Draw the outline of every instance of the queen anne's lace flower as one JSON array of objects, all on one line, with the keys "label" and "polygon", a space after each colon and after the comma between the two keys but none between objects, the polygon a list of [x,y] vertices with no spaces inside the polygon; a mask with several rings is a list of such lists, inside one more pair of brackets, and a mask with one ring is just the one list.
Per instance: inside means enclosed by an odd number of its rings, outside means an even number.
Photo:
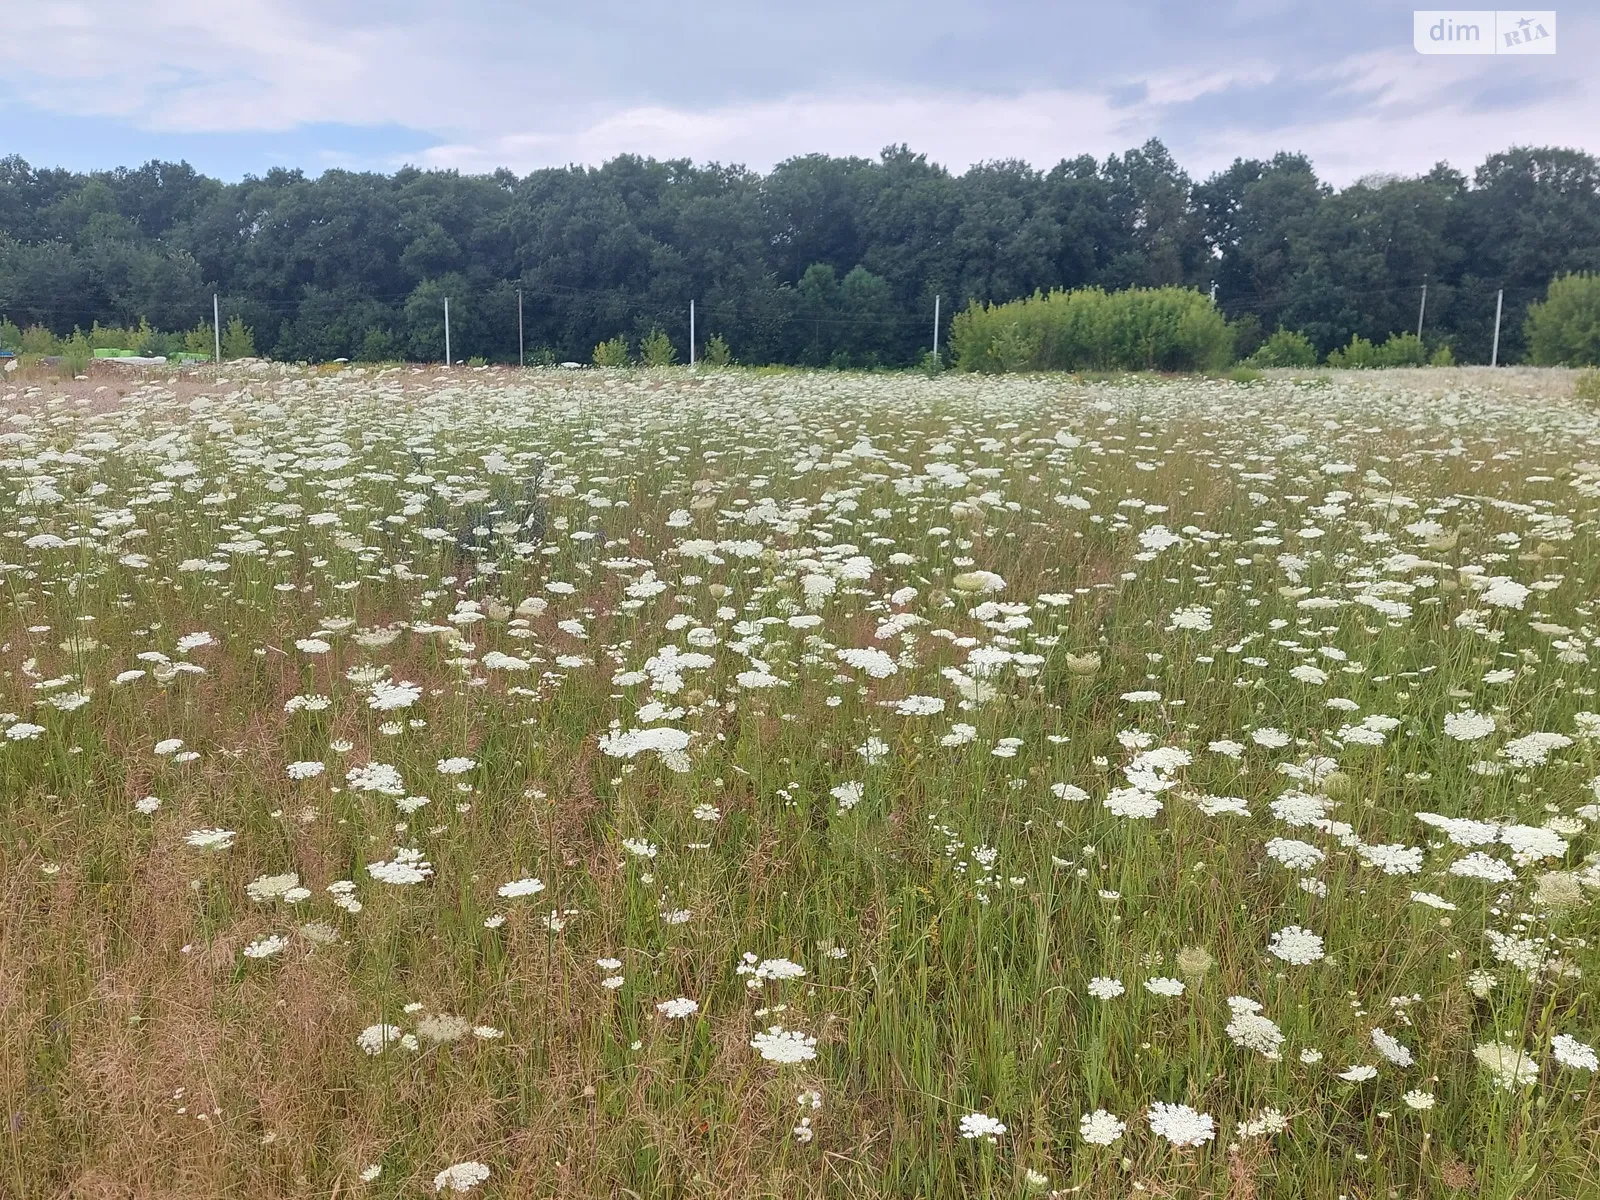
[{"label": "queen anne's lace flower", "polygon": [[1324,957],[1324,943],[1321,937],[1299,926],[1289,926],[1272,934],[1268,948],[1270,953],[1282,960],[1293,965],[1307,965]]},{"label": "queen anne's lace flower", "polygon": [[433,875],[433,866],[424,859],[422,850],[409,848],[396,850],[391,860],[381,860],[367,865],[367,871],[372,878],[380,882],[401,886],[411,885],[423,882]]},{"label": "queen anne's lace flower", "polygon": [[1590,1071],[1600,1070],[1600,1061],[1594,1048],[1567,1035],[1563,1034],[1553,1038],[1551,1045],[1553,1056],[1558,1063],[1569,1068]]},{"label": "queen anne's lace flower", "polygon": [[1474,1057],[1488,1072],[1495,1086],[1508,1091],[1534,1083],[1538,1077],[1538,1066],[1522,1049],[1499,1042],[1490,1042],[1478,1045],[1474,1051]]},{"label": "queen anne's lace flower", "polygon": [[470,1160],[451,1165],[438,1173],[434,1180],[434,1193],[447,1192],[466,1193],[487,1180],[491,1173],[489,1167],[479,1162]]},{"label": "queen anne's lace flower", "polygon": [[959,1123],[959,1130],[963,1138],[971,1140],[983,1140],[993,1143],[1001,1135],[1007,1133],[1007,1126],[999,1120],[984,1113],[972,1113],[962,1117]]},{"label": "queen anne's lace flower", "polygon": [[779,1025],[773,1025],[763,1032],[756,1034],[750,1044],[767,1061],[782,1064],[793,1064],[816,1059],[816,1038],[798,1030],[787,1030]]},{"label": "queen anne's lace flower", "polygon": [[1177,1147],[1197,1146],[1215,1138],[1215,1123],[1211,1116],[1184,1104],[1169,1104],[1157,1102],[1150,1106],[1148,1120],[1152,1132]]},{"label": "queen anne's lace flower", "polygon": [[1122,1136],[1126,1129],[1126,1124],[1105,1109],[1097,1109],[1091,1113],[1084,1114],[1080,1119],[1080,1138],[1087,1144],[1105,1146],[1113,1144]]}]

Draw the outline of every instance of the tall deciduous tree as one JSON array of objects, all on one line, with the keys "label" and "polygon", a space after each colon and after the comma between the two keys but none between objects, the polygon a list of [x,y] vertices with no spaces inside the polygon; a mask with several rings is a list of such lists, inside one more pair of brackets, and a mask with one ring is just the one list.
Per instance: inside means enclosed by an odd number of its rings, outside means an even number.
[{"label": "tall deciduous tree", "polygon": [[262,353],[303,358],[442,355],[442,297],[452,296],[452,352],[507,361],[517,357],[516,292],[522,291],[525,347],[537,357],[586,360],[597,343],[621,333],[635,344],[654,328],[686,346],[688,300],[697,300],[701,340],[719,334],[742,362],[913,364],[927,351],[935,295],[949,312],[1057,288],[1216,284],[1217,302],[1252,343],[1282,325],[1304,331],[1323,353],[1360,335],[1376,343],[1414,328],[1423,280],[1429,287],[1424,342],[1468,362],[1488,359],[1496,292],[1505,289],[1502,361],[1524,356],[1524,315],[1555,275],[1600,269],[1600,163],[1582,151],[1521,147],[1491,156],[1469,178],[1443,165],[1417,178],[1368,179],[1335,191],[1301,154],[1241,161],[1197,184],[1156,140],[1101,161],[1083,154],[1042,170],[1014,160],[987,161],[956,175],[903,145],[871,158],[802,155],[761,175],[739,166],[621,156],[602,165],[476,176],[408,167],[391,174],[276,169],[229,184],[202,176],[187,164],[160,162],[84,174],[0,158],[0,316],[65,332],[97,322],[185,330],[210,317],[211,292],[250,328]]}]

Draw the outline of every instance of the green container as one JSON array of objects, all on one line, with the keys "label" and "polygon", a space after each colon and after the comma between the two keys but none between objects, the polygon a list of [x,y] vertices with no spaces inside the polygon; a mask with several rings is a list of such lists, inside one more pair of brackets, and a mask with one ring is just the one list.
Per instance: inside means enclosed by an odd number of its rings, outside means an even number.
[{"label": "green container", "polygon": [[109,358],[118,358],[137,357],[137,351],[133,350],[112,348],[95,348],[93,352],[93,357],[98,359]]}]

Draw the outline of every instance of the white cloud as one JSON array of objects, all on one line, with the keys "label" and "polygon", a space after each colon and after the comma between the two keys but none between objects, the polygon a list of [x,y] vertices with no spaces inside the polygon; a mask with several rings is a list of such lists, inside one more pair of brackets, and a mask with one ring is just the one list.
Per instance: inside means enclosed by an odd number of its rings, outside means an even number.
[{"label": "white cloud", "polygon": [[119,117],[147,131],[191,133],[287,130],[306,123],[389,124],[436,129],[504,90],[504,82],[474,63],[472,41],[434,21],[340,27],[320,14],[280,0],[239,0],[220,6],[195,0],[167,0],[149,7],[88,1],[80,3],[44,2],[29,18],[29,40],[58,47],[60,52],[12,61],[8,82],[17,95],[37,108],[76,115]]},{"label": "white cloud", "polygon": [[[1488,155],[1518,144],[1573,146],[1600,154],[1600,86],[1574,62],[1549,71],[1567,90],[1514,107],[1474,109],[1471,98],[1505,81],[1511,62],[1493,58],[1421,58],[1408,48],[1392,48],[1351,57],[1305,75],[1309,83],[1328,87],[1330,115],[1269,132],[1223,127],[1186,140],[1175,154],[1195,173],[1223,166],[1235,156],[1262,156],[1279,149],[1301,150],[1313,159],[1322,177],[1340,185],[1373,171],[1417,175],[1442,159],[1468,173]],[[1338,101],[1350,93],[1372,97],[1348,112]]]},{"label": "white cloud", "polygon": [[[598,162],[624,152],[768,166],[788,156],[816,151],[873,156],[885,145],[902,142],[957,171],[979,160],[1018,157],[1042,168],[1083,152],[1102,157],[1161,135],[1163,123],[1183,102],[1231,87],[1273,81],[1252,67],[1231,76],[1212,75],[1204,92],[1183,81],[1152,80],[1149,99],[1128,107],[1113,107],[1101,92],[1052,90],[1009,96],[962,94],[804,96],[697,111],[651,106],[620,111],[576,128],[513,131],[442,143],[420,156],[426,165],[484,171],[503,164],[517,171],[570,162]],[[1236,157],[1265,157],[1284,149],[1308,153],[1324,178],[1341,185],[1370,172],[1423,173],[1441,158],[1468,172],[1488,155],[1516,144],[1565,144],[1600,152],[1600,123],[1593,120],[1600,89],[1584,81],[1582,98],[1556,97],[1514,109],[1469,112],[1470,86],[1452,94],[1451,86],[1481,80],[1458,59],[1446,60],[1450,68],[1425,79],[1403,55],[1383,53],[1332,66],[1319,73],[1332,99],[1349,90],[1375,93],[1352,113],[1302,121],[1292,127],[1261,128],[1258,121],[1223,122],[1198,134],[1168,136],[1168,145],[1181,165],[1199,178],[1226,166]]]},{"label": "white cloud", "polygon": [[[579,11],[548,19],[525,14],[500,37],[479,18],[451,8],[340,11],[338,1],[238,0],[229,5],[173,0],[154,6],[44,0],[29,15],[29,41],[53,52],[13,58],[6,86],[36,110],[113,118],[137,129],[168,134],[285,131],[320,123],[397,126],[422,131],[439,142],[414,158],[424,164],[478,170],[601,161],[623,152],[768,166],[790,155],[813,152],[874,155],[886,144],[903,142],[956,170],[981,159],[1019,157],[1043,168],[1080,153],[1103,156],[1160,135],[1191,174],[1203,176],[1238,157],[1301,150],[1336,184],[1376,170],[1415,174],[1443,157],[1463,169],[1514,143],[1565,144],[1600,151],[1600,88],[1581,68],[1600,23],[1563,15],[1563,54],[1549,59],[1421,58],[1403,43],[1304,69],[1265,46],[1245,47],[1223,68],[1199,51],[1197,62],[1131,75],[1109,59],[1098,77],[1073,86],[988,89],[885,84],[868,74],[852,84],[796,90],[785,96],[755,95],[766,83],[728,72],[722,100],[714,104],[671,103],[643,75],[631,86],[605,57],[596,18]],[[1567,93],[1474,112],[1471,96],[1511,80],[1564,80]],[[636,26],[612,30],[627,61],[644,53]],[[1297,114],[1273,112],[1271,96],[1299,89]],[[683,68],[714,77],[720,68],[693,61]],[[1115,90],[1138,98],[1114,105]]]},{"label": "white cloud", "polygon": [[1036,163],[1052,163],[1064,155],[1122,149],[1138,134],[1124,113],[1112,110],[1103,96],[1087,93],[1053,92],[1013,97],[930,95],[801,96],[699,111],[651,106],[616,112],[587,125],[564,131],[517,132],[435,147],[422,157],[427,164],[481,170],[503,163],[517,170],[570,161],[598,162],[623,152],[743,163],[762,168],[789,156],[823,150],[833,154],[875,156],[885,145],[904,142],[938,162],[958,167],[985,158],[1025,157]]}]

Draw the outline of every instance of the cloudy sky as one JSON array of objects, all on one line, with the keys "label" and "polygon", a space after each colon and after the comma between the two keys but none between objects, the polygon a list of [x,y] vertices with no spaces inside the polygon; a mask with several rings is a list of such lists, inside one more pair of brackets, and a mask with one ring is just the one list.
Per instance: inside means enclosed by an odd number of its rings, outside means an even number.
[{"label": "cloudy sky", "polygon": [[228,179],[286,164],[314,173],[330,166],[388,169],[407,163],[476,171],[602,161],[621,152],[766,166],[807,151],[868,155],[900,141],[957,170],[979,159],[1022,157],[1041,167],[1084,152],[1102,156],[1160,136],[1190,172],[1202,176],[1238,157],[1291,149],[1309,152],[1323,176],[1340,184],[1371,172],[1419,173],[1441,159],[1465,170],[1508,144],[1558,144],[1600,152],[1600,42],[1600,0],[1559,8],[1556,56],[1422,57],[1412,49],[1412,9],[1380,0],[1121,0],[1093,5],[1064,0],[806,0],[803,4],[713,0],[445,0],[158,0],[29,0],[25,21],[11,20],[0,84],[3,147],[37,164],[86,169],[178,157]]}]

